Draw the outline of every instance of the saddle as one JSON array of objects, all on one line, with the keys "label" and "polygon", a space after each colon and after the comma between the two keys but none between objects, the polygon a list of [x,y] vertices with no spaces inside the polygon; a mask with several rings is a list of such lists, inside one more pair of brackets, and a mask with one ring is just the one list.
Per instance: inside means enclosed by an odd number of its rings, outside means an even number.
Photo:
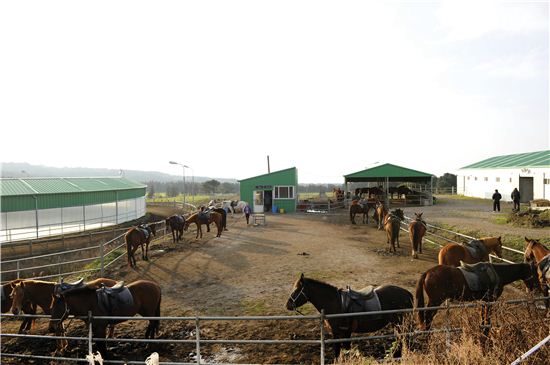
[{"label": "saddle", "polygon": [[467,243],[463,243],[463,245],[470,253],[472,257],[479,260],[482,259],[488,255],[487,249],[485,245],[482,241],[478,240],[471,240],[471,241]]},{"label": "saddle", "polygon": [[[381,305],[378,296],[374,287],[370,285],[358,291],[352,290],[349,286],[345,289],[340,289],[339,291],[341,300],[342,310],[343,313],[355,313],[377,311],[381,311]],[[382,318],[382,315],[374,315],[370,316],[348,317],[341,329],[348,329],[352,324],[352,322],[357,322],[358,327],[363,323]]]},{"label": "saddle", "polygon": [[501,288],[500,279],[493,266],[491,263],[483,262],[472,264],[467,264],[461,261],[461,266],[457,268],[462,272],[469,288],[473,292],[489,292],[492,294]]},{"label": "saddle", "polygon": [[550,287],[550,254],[547,254],[538,264],[538,268],[542,274],[542,278],[546,278],[547,285],[549,285]]},{"label": "saddle", "polygon": [[120,281],[112,287],[108,287],[104,286],[96,290],[96,294],[99,306],[104,311],[109,315],[113,314],[116,311],[123,311],[132,307],[134,302],[132,295],[129,289],[124,285],[124,281]]},{"label": "saddle", "polygon": [[150,238],[151,233],[147,227],[143,226],[138,226],[137,229],[139,231],[143,234],[146,240]]},{"label": "saddle", "polygon": [[203,212],[199,212],[197,218],[200,223],[207,224],[210,218],[210,214],[211,212],[210,210],[206,210]]},{"label": "saddle", "polygon": [[179,224],[183,224],[184,222],[184,218],[180,215],[176,215],[175,217],[175,221]]},{"label": "saddle", "polygon": [[59,294],[63,294],[73,290],[81,288],[85,286],[84,280],[85,279],[81,278],[80,279],[72,283],[66,283],[62,281],[58,284],[54,286],[54,294],[58,295]]}]

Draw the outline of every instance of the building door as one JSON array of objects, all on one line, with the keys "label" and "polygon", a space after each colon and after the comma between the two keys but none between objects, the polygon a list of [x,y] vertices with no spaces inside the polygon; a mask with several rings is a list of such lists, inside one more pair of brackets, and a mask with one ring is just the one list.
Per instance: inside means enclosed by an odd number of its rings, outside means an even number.
[{"label": "building door", "polygon": [[519,177],[519,190],[521,197],[521,202],[525,203],[530,201],[533,200],[533,196],[534,186],[533,177]]},{"label": "building door", "polygon": [[261,190],[257,191],[253,191],[254,200],[253,205],[253,212],[256,213],[263,213],[264,211],[264,197],[263,193],[265,193]]}]

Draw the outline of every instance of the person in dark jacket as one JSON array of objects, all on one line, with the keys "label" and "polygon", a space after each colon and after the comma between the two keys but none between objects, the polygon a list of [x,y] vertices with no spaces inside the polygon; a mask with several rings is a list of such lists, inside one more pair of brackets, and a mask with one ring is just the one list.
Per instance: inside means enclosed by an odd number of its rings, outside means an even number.
[{"label": "person in dark jacket", "polygon": [[249,205],[247,204],[243,209],[244,214],[245,214],[247,225],[249,224],[249,218],[251,213],[251,209]]},{"label": "person in dark jacket", "polygon": [[493,212],[497,212],[496,211],[500,212],[500,200],[502,199],[502,195],[499,193],[497,189],[495,189],[495,193],[492,195],[493,205]]},{"label": "person in dark jacket", "polygon": [[519,212],[520,208],[520,197],[521,199],[520,193],[517,188],[514,188],[513,193],[512,191],[511,197],[513,201],[514,205],[513,211],[515,211]]}]

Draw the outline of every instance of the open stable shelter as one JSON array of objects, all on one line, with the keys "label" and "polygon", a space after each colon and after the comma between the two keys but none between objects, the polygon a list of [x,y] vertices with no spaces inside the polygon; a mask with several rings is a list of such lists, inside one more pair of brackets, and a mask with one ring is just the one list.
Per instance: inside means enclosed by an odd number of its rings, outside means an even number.
[{"label": "open stable shelter", "polygon": [[1,218],[0,242],[28,239],[79,231],[122,223],[142,217],[145,213],[145,205],[146,185],[121,177],[73,178],[56,177],[58,178],[8,178],[0,179],[0,204]]},{"label": "open stable shelter", "polygon": [[389,195],[388,190],[390,186],[396,186],[404,184],[410,185],[415,192],[417,197],[416,201],[421,205],[432,205],[433,201],[432,197],[433,183],[433,174],[423,172],[391,164],[387,163],[375,167],[344,175],[345,183],[345,192],[350,191],[353,195],[353,190],[357,187],[382,187],[382,190],[386,192],[386,196]]},{"label": "open stable shelter", "polygon": [[274,206],[279,210],[283,208],[285,212],[296,212],[298,180],[296,167],[287,169],[273,172],[245,179],[239,180],[240,186],[240,194],[241,200],[248,202],[255,213],[268,212],[273,210]]}]

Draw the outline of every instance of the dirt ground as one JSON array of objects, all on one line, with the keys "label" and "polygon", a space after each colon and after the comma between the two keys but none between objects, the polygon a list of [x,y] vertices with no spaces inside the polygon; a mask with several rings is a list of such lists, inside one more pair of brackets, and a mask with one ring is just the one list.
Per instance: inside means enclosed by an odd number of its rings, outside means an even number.
[{"label": "dirt ground", "polygon": [[[421,273],[435,265],[438,249],[427,245],[419,260],[411,261],[409,238],[403,231],[400,236],[401,250],[396,254],[387,254],[385,233],[376,229],[374,223],[351,225],[346,211],[338,215],[314,216],[291,214],[266,214],[266,226],[247,225],[242,214],[228,215],[228,230],[216,239],[214,230],[197,241],[193,230],[185,234],[185,242],[176,244],[167,239],[151,247],[149,263],[138,259],[138,270],[131,270],[122,262],[105,276],[130,282],[139,279],[153,280],[162,286],[162,301],[161,314],[165,316],[246,315],[293,315],[284,308],[286,301],[299,274],[322,280],[339,287],[351,286],[356,289],[369,285],[394,284],[412,291]],[[442,198],[436,206],[404,208],[406,216],[422,210],[427,223],[440,223],[489,234],[505,233],[540,238],[549,236],[550,230],[518,228],[491,222],[493,214],[487,201],[446,199]],[[201,339],[318,339],[320,330],[317,321],[208,321],[201,324]],[[320,347],[311,345],[230,345],[214,344],[201,348],[201,354],[205,361],[243,363],[318,363]],[[110,349],[113,358],[128,360],[144,360],[152,351],[158,351],[162,361],[196,361],[195,344],[149,345],[145,348],[131,343],[112,343]],[[3,339],[1,351],[49,355],[54,349],[54,344],[47,341]],[[195,339],[194,322],[171,322],[161,322],[160,338]],[[143,320],[118,324],[114,337],[135,338],[143,336],[146,324]],[[389,343],[381,341],[364,345],[363,350],[369,355],[382,358]],[[69,335],[85,336],[86,332],[81,322],[73,321],[69,328]],[[87,351],[85,342],[77,346],[75,342],[68,356],[83,356]],[[507,298],[524,296],[522,290],[510,288],[504,293]],[[4,320],[2,331],[12,331],[17,324]],[[46,320],[37,327],[36,333],[45,333]],[[173,213],[169,210],[161,211],[157,207],[152,213],[159,215]],[[309,303],[304,309],[305,313],[317,313]],[[24,363],[5,358],[6,363]],[[329,361],[333,351],[327,350]]]}]

